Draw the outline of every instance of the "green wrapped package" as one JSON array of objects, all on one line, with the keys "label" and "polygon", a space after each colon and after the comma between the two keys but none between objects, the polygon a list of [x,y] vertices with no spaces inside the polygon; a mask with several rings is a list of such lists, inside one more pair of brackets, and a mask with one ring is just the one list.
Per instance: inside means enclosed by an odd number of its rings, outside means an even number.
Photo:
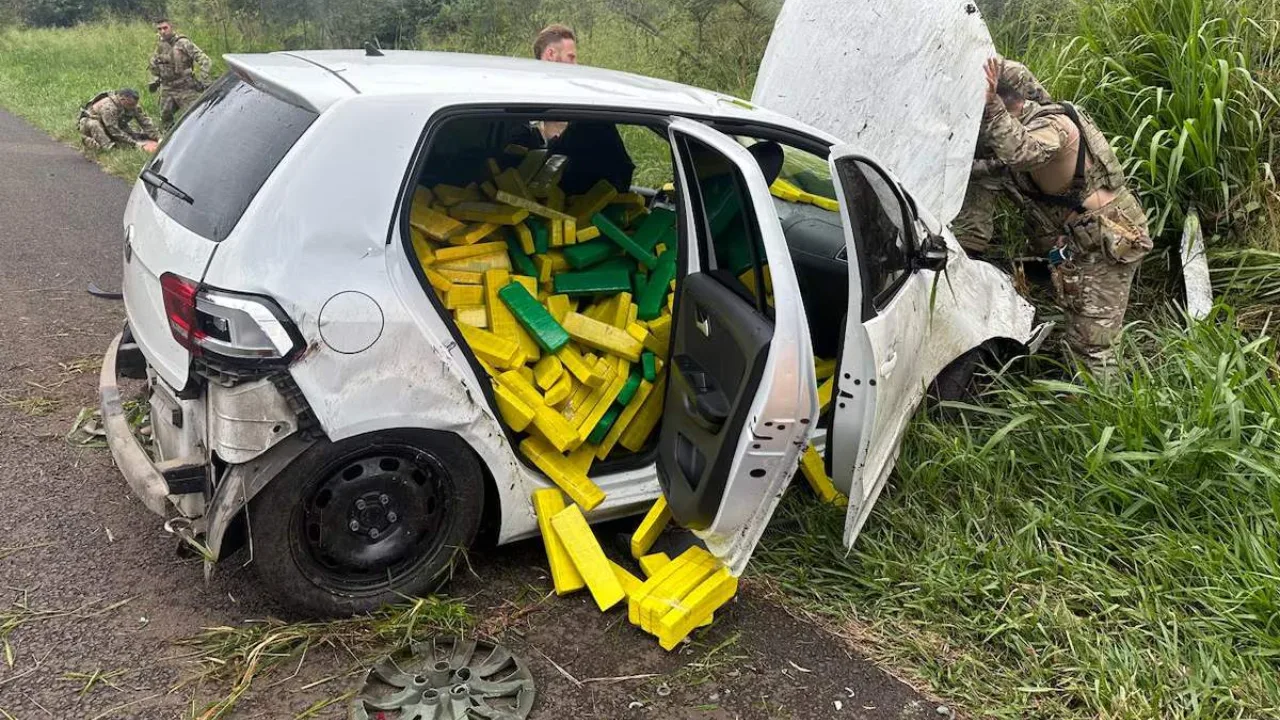
[{"label": "green wrapped package", "polygon": [[524,286],[516,281],[498,290],[499,297],[510,310],[517,320],[529,333],[543,350],[554,353],[570,341],[570,336],[546,309]]},{"label": "green wrapped package", "polygon": [[539,274],[531,257],[524,252],[514,231],[510,228],[505,228],[504,237],[507,244],[510,258],[513,266],[519,274],[536,278]]},{"label": "green wrapped package", "polygon": [[651,252],[661,243],[666,245],[670,248],[675,246],[677,235],[675,230],[677,219],[676,212],[662,208],[655,208],[646,217],[631,237],[637,245]]},{"label": "green wrapped package", "polygon": [[653,383],[656,378],[656,355],[652,352],[647,350],[642,353],[641,363],[642,361],[643,377],[644,380]]},{"label": "green wrapped package", "polygon": [[631,275],[624,268],[608,270],[589,270],[570,272],[562,272],[554,275],[553,280],[555,293],[573,296],[613,294],[630,290],[632,286]]},{"label": "green wrapped package", "polygon": [[603,235],[623,249],[629,255],[633,257],[640,263],[649,268],[653,268],[657,263],[657,259],[651,251],[640,246],[623,231],[602,214],[598,213],[593,218],[593,222]]},{"label": "green wrapped package", "polygon": [[628,378],[621,391],[617,397],[616,402],[623,406],[630,402],[640,386],[642,379],[640,373],[632,373]]},{"label": "green wrapped package", "polygon": [[657,318],[665,306],[665,299],[671,282],[676,276],[677,252],[672,248],[664,252],[648,280],[636,295],[636,302],[638,310],[637,318],[647,321]]},{"label": "green wrapped package", "polygon": [[596,426],[588,436],[588,443],[597,444],[603,442],[609,431],[620,415],[624,407],[618,404],[614,404],[609,408]]},{"label": "green wrapped package", "polygon": [[569,266],[577,270],[589,268],[614,256],[618,250],[616,245],[605,239],[595,239],[587,242],[571,245],[564,248],[563,253],[565,259]]}]

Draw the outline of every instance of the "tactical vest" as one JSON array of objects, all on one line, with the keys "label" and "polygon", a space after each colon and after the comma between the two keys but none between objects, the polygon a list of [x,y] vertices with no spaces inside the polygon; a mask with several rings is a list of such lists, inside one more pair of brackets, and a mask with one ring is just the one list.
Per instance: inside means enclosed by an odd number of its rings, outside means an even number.
[{"label": "tactical vest", "polygon": [[81,107],[80,118],[92,117],[96,117],[93,112],[94,106],[100,101],[109,97],[111,93],[109,92],[101,92]]},{"label": "tactical vest", "polygon": [[[1045,106],[1036,111],[1028,120],[1059,115],[1067,117],[1076,127],[1079,133],[1078,152],[1074,176],[1069,191],[1062,195],[1051,195],[1040,192],[1028,178],[1021,189],[1030,199],[1083,212],[1083,201],[1094,192],[1101,189],[1117,192],[1125,187],[1126,177],[1124,170],[1106,138],[1088,118],[1082,116],[1072,104],[1066,102],[1053,105]],[[1087,160],[1092,159],[1092,166]]]},{"label": "tactical vest", "polygon": [[172,41],[159,41],[155,53],[152,58],[152,66],[162,83],[170,83],[181,79],[190,74],[191,64],[190,59],[182,66],[175,60],[175,52],[178,42],[187,37],[182,35],[175,35]]}]

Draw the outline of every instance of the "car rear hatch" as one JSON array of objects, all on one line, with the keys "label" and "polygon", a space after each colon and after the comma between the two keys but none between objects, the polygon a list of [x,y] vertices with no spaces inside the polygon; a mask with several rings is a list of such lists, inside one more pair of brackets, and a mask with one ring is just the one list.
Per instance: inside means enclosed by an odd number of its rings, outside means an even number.
[{"label": "car rear hatch", "polygon": [[132,335],[153,369],[173,388],[180,389],[186,385],[191,355],[174,337],[165,305],[160,276],[170,273],[189,278],[201,278],[217,243],[189,230],[167,216],[149,196],[145,185],[140,180],[132,192],[125,216],[124,258],[122,287],[127,317]]},{"label": "car rear hatch", "polygon": [[[202,279],[219,243],[232,233],[263,183],[319,114],[314,107],[304,107],[297,95],[285,93],[263,78],[238,69],[218,80],[185,114],[179,124],[141,174],[131,196],[125,215],[125,251],[122,283],[127,315],[133,336],[152,367],[175,390],[186,386],[191,364],[190,343],[177,338],[200,329],[187,326],[194,321],[180,310],[193,304],[190,296]],[[298,63],[308,72],[324,74],[323,70],[293,58],[264,55],[278,64]]]}]

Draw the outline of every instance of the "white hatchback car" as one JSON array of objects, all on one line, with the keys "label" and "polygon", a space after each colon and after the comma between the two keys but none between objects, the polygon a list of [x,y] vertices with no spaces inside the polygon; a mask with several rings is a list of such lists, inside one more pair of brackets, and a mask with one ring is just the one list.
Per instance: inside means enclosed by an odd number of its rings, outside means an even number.
[{"label": "white hatchback car", "polygon": [[[977,352],[1023,350],[1033,339],[1033,311],[999,269],[967,258],[945,228],[965,184],[963,173],[938,182],[916,161],[902,184],[872,154],[900,156],[912,126],[887,114],[865,116],[882,135],[852,148],[823,131],[741,100],[663,81],[592,68],[442,53],[322,51],[226,56],[231,70],[196,102],[139,177],[124,216],[124,288],[128,326],[107,351],[100,386],[110,449],[134,492],[156,514],[179,514],[216,559],[251,540],[252,558],[264,585],[295,610],[316,614],[350,613],[431,589],[487,523],[502,544],[538,533],[530,494],[550,484],[521,454],[499,415],[486,374],[431,288],[411,246],[408,212],[417,185],[463,176],[541,119],[614,127],[635,167],[621,178],[650,199],[679,208],[679,253],[664,416],[645,450],[595,465],[590,476],[608,495],[591,520],[635,514],[665,492],[676,522],[692,529],[735,573],[743,570],[807,443],[823,448],[832,482],[850,497],[846,542],[852,544],[892,468],[903,429],[931,381],[963,375]],[[950,55],[960,73],[899,89],[921,102],[971,89],[966,126],[917,138],[915,154],[934,154],[939,167],[968,167],[981,97],[980,61],[990,46],[965,37]],[[768,264],[773,278],[772,308],[734,287],[702,203],[711,174],[730,179],[741,219],[755,236],[755,268]],[[120,376],[148,380],[154,450],[144,449],[123,418]],[[807,173],[807,182],[825,183],[840,212],[782,202],[769,194],[774,177]],[[839,360],[831,412],[818,413],[814,354]],[[599,155],[579,147],[580,168],[600,168]],[[666,193],[643,188],[645,179],[674,182]]]}]

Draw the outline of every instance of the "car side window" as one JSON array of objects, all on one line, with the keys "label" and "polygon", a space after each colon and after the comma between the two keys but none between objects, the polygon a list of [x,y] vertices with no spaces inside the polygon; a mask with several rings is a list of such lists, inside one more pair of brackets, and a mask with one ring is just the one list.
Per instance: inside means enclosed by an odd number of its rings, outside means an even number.
[{"label": "car side window", "polygon": [[[698,223],[702,272],[707,273],[755,305],[762,312],[769,314],[768,273],[760,231],[744,178],[737,166],[720,152],[693,138],[683,138],[682,150],[693,208]],[[765,287],[766,293],[756,293],[754,288]]]},{"label": "car side window", "polygon": [[910,273],[914,241],[907,211],[887,177],[875,166],[856,158],[846,158],[837,161],[837,168],[849,213],[863,277],[865,293],[878,311],[887,305]]}]

